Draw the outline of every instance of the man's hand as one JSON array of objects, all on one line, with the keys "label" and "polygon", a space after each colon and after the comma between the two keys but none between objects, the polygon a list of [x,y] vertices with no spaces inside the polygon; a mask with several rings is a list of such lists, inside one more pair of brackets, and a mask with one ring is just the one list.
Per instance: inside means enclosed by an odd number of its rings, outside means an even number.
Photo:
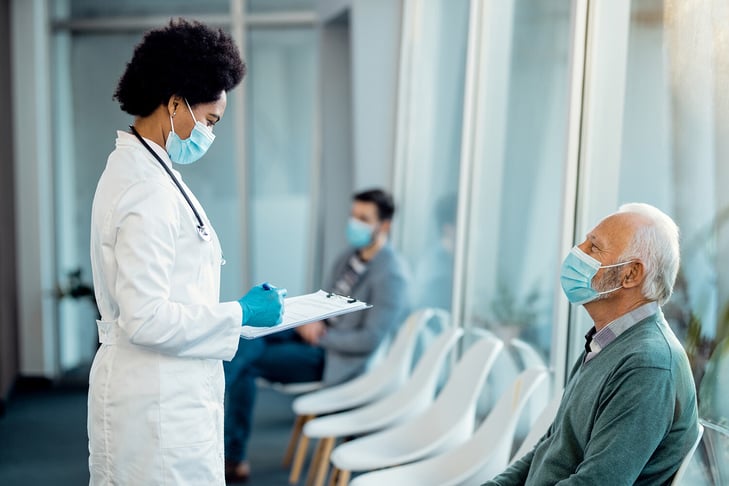
[{"label": "man's hand", "polygon": [[323,335],[326,334],[326,324],[322,321],[317,321],[311,323],[305,324],[296,328],[295,329],[304,341],[311,345],[316,346]]}]

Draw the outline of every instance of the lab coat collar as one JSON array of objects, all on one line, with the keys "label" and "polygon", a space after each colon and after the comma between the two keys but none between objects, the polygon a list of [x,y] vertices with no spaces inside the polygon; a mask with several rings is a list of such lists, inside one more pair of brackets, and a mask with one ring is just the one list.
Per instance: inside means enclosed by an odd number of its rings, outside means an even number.
[{"label": "lab coat collar", "polygon": [[[127,147],[133,147],[141,149],[145,153],[151,156],[143,145],[139,141],[134,134],[123,131],[117,131],[116,148]],[[143,138],[168,167],[172,168],[172,163],[166,150],[150,139]],[[175,174],[177,175],[179,171],[174,170]]]}]

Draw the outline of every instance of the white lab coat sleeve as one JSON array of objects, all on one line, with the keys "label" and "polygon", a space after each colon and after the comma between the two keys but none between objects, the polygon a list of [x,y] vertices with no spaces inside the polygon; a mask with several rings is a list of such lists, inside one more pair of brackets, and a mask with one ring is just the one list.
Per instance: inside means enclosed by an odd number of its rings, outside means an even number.
[{"label": "white lab coat sleeve", "polygon": [[[118,269],[115,289],[119,306],[119,324],[133,344],[174,356],[230,360],[235,355],[240,337],[239,333],[242,320],[242,309],[237,302],[218,303],[216,294],[213,300],[209,298],[210,289],[196,289],[200,284],[200,256],[193,253],[194,245],[187,255],[180,246],[180,232],[183,223],[189,224],[189,216],[181,214],[181,207],[174,187],[150,180],[134,184],[124,192],[117,204],[110,230],[116,231],[113,252]],[[175,286],[183,288],[189,287],[192,295],[200,294],[200,298],[178,303],[171,299],[173,284],[173,272],[177,272]]]}]

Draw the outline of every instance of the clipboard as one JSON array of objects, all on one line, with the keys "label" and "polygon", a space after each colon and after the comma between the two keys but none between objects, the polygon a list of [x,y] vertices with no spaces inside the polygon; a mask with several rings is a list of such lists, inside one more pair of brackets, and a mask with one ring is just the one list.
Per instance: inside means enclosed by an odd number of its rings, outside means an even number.
[{"label": "clipboard", "polygon": [[279,332],[312,322],[322,320],[327,318],[371,308],[373,306],[362,301],[330,292],[320,290],[313,293],[290,297],[284,299],[284,313],[282,322],[274,326],[266,327],[242,326],[240,332],[241,339],[253,339]]}]

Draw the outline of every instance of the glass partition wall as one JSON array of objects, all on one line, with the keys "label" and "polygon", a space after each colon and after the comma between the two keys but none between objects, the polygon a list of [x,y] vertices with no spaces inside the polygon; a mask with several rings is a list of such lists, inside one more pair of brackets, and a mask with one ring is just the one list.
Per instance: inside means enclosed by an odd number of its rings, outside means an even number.
[{"label": "glass partition wall", "polygon": [[399,196],[405,209],[395,238],[414,267],[414,300],[417,307],[441,307],[451,311],[455,325],[492,332],[507,344],[517,338],[528,357],[509,348],[497,365],[502,372],[483,395],[484,407],[529,360],[552,366],[553,309],[559,265],[567,141],[573,15],[571,2],[556,0],[537,3],[519,0],[472,2],[438,2],[411,0],[405,2],[401,67],[399,119],[396,158]]},{"label": "glass partition wall", "polygon": [[397,160],[399,175],[397,194],[402,211],[397,220],[397,236],[398,244],[413,270],[412,299],[415,307],[436,307],[447,310],[451,308],[458,195],[457,191],[461,159],[460,147],[469,17],[469,1],[465,0],[405,1],[403,51],[400,82],[399,129]]},{"label": "glass partition wall", "polygon": [[465,249],[463,308],[463,325],[487,328],[507,342],[519,338],[533,347],[547,364],[551,361],[552,307],[556,292],[561,251],[559,247],[567,139],[571,25],[570,3],[558,0],[535,3],[525,0],[510,0],[491,4],[480,26],[487,35],[479,36],[478,85],[474,115],[473,169],[470,179],[470,207]]},{"label": "glass partition wall", "polygon": [[[216,141],[201,162],[178,169],[205,208],[218,233],[226,262],[221,273],[221,299],[237,299],[251,284],[265,280],[287,287],[292,296],[309,289],[308,247],[315,238],[310,221],[313,204],[310,175],[314,170],[314,129],[318,58],[312,1],[247,2],[239,0],[217,0],[213,2],[192,2],[184,0],[153,2],[129,0],[102,6],[92,0],[53,1],[53,121],[55,164],[56,267],[58,283],[58,366],[62,373],[78,368],[83,371],[91,360],[96,349],[95,308],[92,297],[89,251],[89,229],[91,204],[97,181],[113,148],[117,130],[127,130],[133,119],[121,111],[112,97],[117,82],[145,30],[163,25],[176,16],[197,19],[233,33],[240,43],[249,71],[241,86],[230,92],[225,117],[216,127]],[[287,222],[275,226],[272,221]]]},{"label": "glass partition wall", "polygon": [[[583,345],[583,336],[592,324],[583,308],[567,304],[557,279],[562,258],[601,219],[626,202],[641,201],[655,205],[674,218],[682,230],[682,264],[674,295],[663,310],[691,359],[699,392],[701,416],[723,433],[721,443],[729,436],[729,415],[726,371],[729,366],[729,277],[719,270],[729,264],[729,193],[721,190],[729,183],[729,92],[724,88],[729,82],[729,7],[720,0],[545,1],[497,0],[457,2],[445,12],[438,1],[406,0],[402,44],[396,167],[398,197],[406,204],[396,240],[414,265],[426,261],[427,249],[440,241],[438,202],[450,194],[454,237],[448,268],[452,280],[436,287],[440,292],[415,301],[421,306],[433,305],[449,308],[457,325],[491,332],[507,342],[522,341],[555,372],[553,389],[559,389]],[[427,273],[415,273],[415,292],[428,283]],[[451,50],[464,44],[463,32],[452,29],[468,29],[465,52]],[[524,357],[514,353],[514,371],[525,364]]]}]

